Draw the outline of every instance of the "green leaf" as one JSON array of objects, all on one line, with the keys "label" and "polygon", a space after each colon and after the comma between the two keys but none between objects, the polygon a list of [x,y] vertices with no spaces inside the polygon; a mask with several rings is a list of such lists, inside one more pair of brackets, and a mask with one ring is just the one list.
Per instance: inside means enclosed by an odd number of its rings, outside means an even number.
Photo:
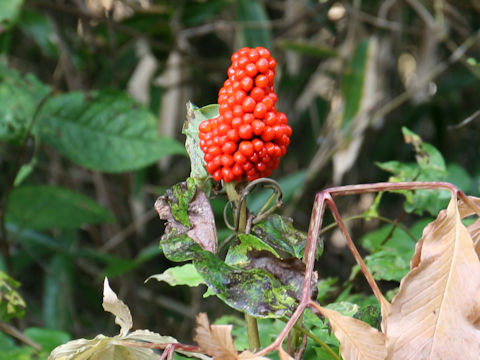
[{"label": "green leaf", "polygon": [[49,271],[45,273],[43,293],[43,323],[46,327],[54,329],[69,329],[71,322],[72,287],[73,283],[73,268],[72,259],[68,256],[63,254],[59,254],[52,257],[49,266]]},{"label": "green leaf", "polygon": [[322,58],[338,57],[339,56],[338,52],[334,49],[321,46],[317,44],[312,44],[304,42],[292,41],[282,41],[277,45],[282,49],[291,51],[306,55],[314,56]]},{"label": "green leaf", "polygon": [[198,127],[202,121],[218,116],[218,110],[219,106],[216,104],[208,105],[201,108],[197,108],[190,101],[187,105],[187,117],[182,129],[182,133],[186,135],[185,147],[190,157],[191,167],[190,177],[194,179],[198,187],[208,194],[210,193],[211,185],[211,181],[207,181],[209,175],[205,168],[205,164],[203,151],[200,148],[198,134],[199,132]]},{"label": "green leaf", "polygon": [[369,40],[364,40],[358,44],[356,49],[345,70],[341,85],[342,94],[345,101],[345,108],[343,118],[342,127],[346,127],[360,110],[363,94],[364,83],[369,50]]},{"label": "green leaf", "polygon": [[[8,68],[0,61],[0,141],[19,142],[26,136],[29,127],[34,118],[35,113],[42,102],[50,92],[50,88],[39,81],[34,75],[30,74],[22,77],[17,71]],[[9,1],[2,1],[0,7],[0,18],[2,15],[1,7],[11,2]]]},{"label": "green leaf", "polygon": [[58,50],[54,35],[54,30],[51,19],[46,14],[35,11],[31,9],[24,9],[18,23],[20,29],[28,36],[32,38],[44,54],[55,59],[58,55]]},{"label": "green leaf", "polygon": [[216,256],[206,251],[201,251],[197,255],[194,261],[194,265],[209,287],[218,297],[231,307],[255,317],[281,317],[293,310],[297,302],[290,294],[290,290],[288,286],[284,286],[273,274],[261,269],[251,269],[245,270],[238,267],[229,266]]},{"label": "green leaf", "polygon": [[41,139],[57,149],[60,153],[76,163],[89,169],[114,173],[129,171],[142,168],[155,162],[164,156],[185,153],[184,148],[174,140],[169,138],[162,138],[157,135],[156,125],[157,121],[154,115],[147,109],[134,101],[124,94],[113,92],[95,92],[87,94],[79,92],[73,92],[57,96],[48,100],[42,108],[35,124],[35,129]]},{"label": "green leaf", "polygon": [[[393,161],[382,163],[377,163],[377,166],[393,174],[388,180],[392,182],[411,181],[444,181],[447,176],[447,172],[445,162],[442,155],[435,147],[430,144],[423,142],[419,136],[403,126],[402,130],[404,137],[406,143],[412,144],[415,152],[416,163],[402,163]],[[421,215],[426,211],[435,216],[442,209],[446,207],[450,198],[448,191],[436,190],[420,190],[412,191],[403,190],[394,192],[403,194],[406,198],[404,208],[406,212]]]},{"label": "green leaf", "polygon": [[404,256],[404,254],[400,254],[394,250],[385,248],[385,249],[374,253],[365,257],[365,262],[367,266],[376,280],[397,281],[399,282],[408,272],[410,270],[409,263],[411,256],[413,256],[413,250],[411,251],[410,256]]},{"label": "green leaf", "polygon": [[0,1],[0,34],[3,30],[11,28],[15,23],[19,15],[21,8],[23,4],[23,0],[8,0],[4,1]]},{"label": "green leaf", "polygon": [[[260,222],[252,228],[252,232],[264,242],[277,250],[286,252],[295,257],[300,258],[302,257],[307,237],[305,233],[294,228],[292,221],[276,214],[272,214],[264,220]],[[323,252],[323,243],[320,243],[317,250],[317,256]]]},{"label": "green leaf", "polygon": [[2,271],[0,271],[0,321],[6,322],[14,318],[23,317],[25,313],[26,303],[16,289],[21,285],[19,283]]},{"label": "green leaf", "polygon": [[42,352],[50,353],[54,348],[71,340],[71,338],[69,334],[63,331],[56,330],[36,327],[31,327],[25,330],[24,335],[25,335],[32,340],[42,346]]},{"label": "green leaf", "polygon": [[[271,32],[269,26],[269,20],[266,12],[263,3],[256,0],[236,0],[237,6],[237,18],[240,23],[241,29],[239,33],[241,38],[240,41],[243,46],[253,47],[260,46],[271,48]],[[246,24],[242,24],[243,21]]]},{"label": "green leaf", "polygon": [[62,228],[69,229],[78,228],[83,225],[105,223],[114,221],[114,217],[110,212],[99,205],[93,200],[85,196],[67,189],[59,187],[47,186],[23,186],[13,190],[10,195],[6,213],[6,221],[14,224],[21,228],[38,229]]},{"label": "green leaf", "polygon": [[186,264],[182,266],[172,267],[161,274],[153,275],[148,278],[145,282],[149,281],[150,279],[154,279],[158,281],[163,281],[167,282],[170,286],[185,285],[191,287],[195,287],[201,284],[205,283],[203,279],[196,269],[193,264]]}]

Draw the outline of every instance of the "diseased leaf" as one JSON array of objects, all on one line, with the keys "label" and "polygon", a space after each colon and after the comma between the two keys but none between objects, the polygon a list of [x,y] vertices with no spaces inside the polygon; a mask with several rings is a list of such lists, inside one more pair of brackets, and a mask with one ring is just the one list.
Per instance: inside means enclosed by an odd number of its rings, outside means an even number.
[{"label": "diseased leaf", "polygon": [[6,322],[14,318],[19,318],[24,316],[25,312],[26,304],[20,293],[16,290],[20,285],[19,283],[2,271],[0,271],[0,321]]},{"label": "diseased leaf", "polygon": [[193,264],[184,264],[186,265],[175,267],[171,267],[161,274],[153,275],[148,278],[146,282],[152,279],[159,281],[164,281],[173,286],[182,285],[186,285],[191,287],[195,287],[201,284],[204,284],[204,281],[200,274],[197,271]]},{"label": "diseased leaf", "polygon": [[130,330],[133,324],[131,314],[129,308],[122,301],[118,299],[117,295],[113,292],[109,285],[108,278],[105,278],[104,283],[103,306],[104,310],[109,312],[115,315],[115,323],[121,327],[120,334],[121,336],[125,336]]},{"label": "diseased leaf", "polygon": [[[178,184],[157,199],[155,206],[160,218],[167,220],[167,225],[161,243],[165,250],[164,244],[168,242],[170,246],[174,243],[187,251],[190,247],[174,239],[180,238],[184,239],[189,238],[198,244],[205,250],[216,253],[217,249],[217,237],[213,212],[209,201],[205,193],[197,188],[193,179],[190,178],[185,182]],[[175,254],[171,252],[166,252],[166,256],[171,253],[175,258],[182,257],[182,254]],[[173,260],[176,261],[184,261],[182,260]]]},{"label": "diseased leaf", "polygon": [[275,257],[279,257],[278,253],[270,246],[264,242],[259,238],[251,234],[238,234],[237,237],[239,242],[234,243],[233,245],[229,247],[225,260],[228,265],[233,265],[243,267],[249,266],[250,260],[248,254],[249,252],[254,250],[259,251],[264,250],[272,253]]},{"label": "diseased leaf", "polygon": [[54,228],[73,229],[81,227],[83,225],[113,222],[114,218],[112,214],[93,200],[81,194],[65,188],[50,186],[32,186],[34,185],[15,188],[10,195],[6,213],[6,218],[7,222],[15,224],[20,228],[24,228],[41,230]]},{"label": "diseased leaf", "polygon": [[[294,228],[291,220],[276,214],[272,214],[264,220],[260,222],[252,228],[252,232],[263,241],[278,251],[282,251],[298,258],[302,257],[306,241],[306,233],[305,233]],[[323,244],[321,241],[318,246],[317,255],[318,257],[323,251]]]},{"label": "diseased leaf", "polygon": [[51,145],[63,155],[79,165],[94,170],[115,173],[139,169],[151,164],[166,155],[179,154],[185,154],[184,147],[171,138],[160,138],[157,133],[157,121],[154,115],[147,109],[124,94],[113,92],[94,92],[87,94],[80,92],[69,92],[49,99],[40,110],[34,129],[41,139]]},{"label": "diseased leaf", "polygon": [[293,310],[297,302],[288,286],[283,285],[280,280],[270,273],[262,269],[243,269],[239,267],[228,265],[215,255],[205,251],[201,251],[196,254],[194,261],[194,265],[212,291],[222,300],[230,306],[240,311],[246,312],[252,316],[269,318],[280,317]]},{"label": "diseased leaf", "polygon": [[402,280],[399,292],[392,301],[390,314],[384,322],[387,338],[388,359],[462,359],[477,359],[480,352],[480,333],[478,329],[480,321],[480,263],[469,232],[462,223],[456,196],[452,196],[447,209],[440,212],[436,220],[425,228],[422,239],[417,243],[416,251],[411,263],[411,270]]},{"label": "diseased leaf", "polygon": [[344,360],[385,360],[387,353],[385,343],[385,335],[364,322],[351,317],[345,316],[336,311],[322,307],[316,308],[318,309],[330,322],[334,333],[340,342],[340,352]]}]

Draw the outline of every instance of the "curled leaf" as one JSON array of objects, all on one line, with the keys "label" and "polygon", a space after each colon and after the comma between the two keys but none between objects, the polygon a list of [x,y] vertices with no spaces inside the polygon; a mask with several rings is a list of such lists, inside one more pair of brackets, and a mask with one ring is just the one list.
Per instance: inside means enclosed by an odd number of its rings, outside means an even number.
[{"label": "curled leaf", "polygon": [[131,314],[129,308],[122,301],[118,299],[117,295],[113,292],[109,285],[108,278],[105,278],[104,282],[103,305],[104,310],[109,312],[115,315],[115,323],[121,327],[120,333],[121,337],[127,335],[133,324]]}]

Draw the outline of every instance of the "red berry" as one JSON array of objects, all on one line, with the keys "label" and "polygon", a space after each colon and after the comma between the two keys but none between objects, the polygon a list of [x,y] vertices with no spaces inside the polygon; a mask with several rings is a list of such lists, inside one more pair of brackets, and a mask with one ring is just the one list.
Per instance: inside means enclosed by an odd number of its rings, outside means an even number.
[{"label": "red berry", "polygon": [[255,87],[251,90],[250,95],[254,100],[258,102],[262,101],[265,97],[265,92],[262,88],[258,87]]},{"label": "red berry", "polygon": [[255,108],[256,104],[256,101],[251,97],[249,96],[245,98],[242,104],[242,107],[243,111],[248,112],[253,112]]},{"label": "red berry", "polygon": [[263,73],[269,70],[269,61],[265,58],[260,58],[255,64],[258,71]]},{"label": "red berry", "polygon": [[238,129],[238,135],[243,139],[249,139],[251,138],[253,134],[253,130],[251,125],[249,124],[242,124]]},{"label": "red berry", "polygon": [[242,141],[239,145],[239,151],[244,155],[247,157],[252,156],[254,152],[254,148],[253,144],[249,141]]},{"label": "red berry", "polygon": [[244,78],[240,80],[240,84],[242,89],[248,92],[249,91],[250,91],[253,86],[254,83],[252,78],[250,77],[244,77]]},{"label": "red berry", "polygon": [[252,123],[255,119],[255,118],[254,114],[250,113],[247,113],[243,115],[243,122],[244,124],[248,124]]},{"label": "red berry", "polygon": [[262,133],[265,126],[264,122],[260,120],[254,120],[252,123],[252,125],[253,133],[258,136]]},{"label": "red berry", "polygon": [[258,75],[255,79],[255,85],[259,87],[264,88],[268,86],[269,84],[269,80],[267,76],[265,75]]},{"label": "red berry", "polygon": [[199,126],[198,131],[199,145],[203,152],[207,170],[217,182],[221,180],[226,182],[235,181],[245,178],[249,181],[262,177],[269,176],[278,165],[281,157],[285,154],[290,141],[292,130],[287,124],[287,118],[285,114],[276,111],[275,104],[278,99],[274,91],[273,82],[275,73],[276,63],[267,49],[260,47],[252,49],[244,47],[231,56],[232,64],[228,69],[228,77],[218,94],[219,116],[202,122]]},{"label": "red berry", "polygon": [[[237,150],[237,146],[235,142],[231,141],[227,141],[222,147],[222,151],[227,154],[231,154],[235,152]],[[227,136],[228,138],[228,135]]]},{"label": "red berry", "polygon": [[236,163],[241,165],[247,162],[247,158],[242,152],[238,151],[236,151],[233,156],[233,158]]},{"label": "red berry", "polygon": [[255,117],[260,118],[264,118],[267,112],[267,106],[262,102],[256,104],[254,112]]},{"label": "red berry", "polygon": [[252,141],[252,145],[253,145],[256,152],[260,152],[263,149],[264,145],[263,141],[259,139],[253,139]]},{"label": "red berry", "polygon": [[232,156],[230,155],[224,154],[221,159],[223,167],[231,167],[233,165],[234,161]]},{"label": "red berry", "polygon": [[246,65],[245,69],[246,75],[252,78],[257,74],[257,68],[254,63],[250,63]]},{"label": "red berry", "polygon": [[227,138],[232,141],[236,143],[237,142],[241,139],[240,138],[236,129],[232,129],[227,132]]},{"label": "red berry", "polygon": [[273,128],[269,126],[266,126],[263,131],[261,136],[262,140],[267,141],[271,141],[275,136],[275,132]]},{"label": "red berry", "polygon": [[260,56],[259,51],[258,53],[257,49],[251,49],[248,55],[249,60],[252,62],[256,62],[257,60]]}]

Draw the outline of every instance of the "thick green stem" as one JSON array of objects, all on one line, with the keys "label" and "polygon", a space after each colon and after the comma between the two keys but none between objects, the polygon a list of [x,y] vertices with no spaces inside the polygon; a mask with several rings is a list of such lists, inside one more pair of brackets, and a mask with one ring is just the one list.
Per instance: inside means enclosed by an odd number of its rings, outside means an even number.
[{"label": "thick green stem", "polygon": [[[235,219],[234,218],[236,228],[238,233],[244,233],[246,229],[247,220],[248,212],[246,205],[246,199],[240,203],[240,195],[236,188],[237,182],[232,182],[225,185],[226,192],[229,200],[233,202],[233,208]],[[249,350],[253,352],[260,349],[260,343],[257,320],[253,317],[246,313],[245,314],[245,320],[248,339],[249,345]],[[238,207],[240,207],[240,211],[237,212]]]}]

